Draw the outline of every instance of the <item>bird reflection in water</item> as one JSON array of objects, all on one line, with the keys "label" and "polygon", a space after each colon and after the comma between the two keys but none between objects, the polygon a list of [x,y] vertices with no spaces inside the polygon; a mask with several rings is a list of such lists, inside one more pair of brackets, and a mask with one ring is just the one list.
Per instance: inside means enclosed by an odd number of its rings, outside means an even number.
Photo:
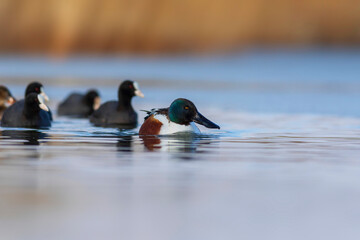
[{"label": "bird reflection in water", "polygon": [[124,125],[117,125],[118,131],[120,132],[120,136],[118,136],[117,149],[121,152],[132,152],[133,150],[133,141],[134,141],[133,137],[135,133],[134,131],[131,131],[137,127],[137,124],[126,124]]},{"label": "bird reflection in water", "polygon": [[119,136],[117,144],[117,147],[118,151],[123,152],[132,152],[133,150],[132,148],[133,136],[129,135],[124,135],[126,136]]},{"label": "bird reflection in water", "polygon": [[[142,139],[143,144],[148,151],[166,151],[172,153],[198,153],[198,148],[202,146],[211,144],[213,141],[213,137],[189,133],[181,133],[165,136],[143,135],[138,136]],[[186,154],[184,155],[178,155],[182,159],[192,159],[192,155]]]},{"label": "bird reflection in water", "polygon": [[6,137],[12,140],[24,140],[22,141],[24,145],[40,145],[40,144],[39,140],[48,137],[48,134],[35,130],[4,130],[0,132],[1,136]]},{"label": "bird reflection in water", "polygon": [[48,134],[35,130],[4,130],[0,132],[1,140],[5,142],[6,145],[17,145],[34,146],[32,147],[20,148],[19,147],[17,151],[13,151],[13,148],[8,148],[4,146],[0,151],[1,153],[0,160],[16,160],[23,159],[36,160],[41,158],[41,154],[38,150],[37,146],[41,144],[39,140],[42,139],[48,138]]},{"label": "bird reflection in water", "polygon": [[157,149],[161,149],[161,141],[159,137],[158,136],[148,135],[141,135],[140,138],[141,138],[146,149],[150,151],[153,151]]},{"label": "bird reflection in water", "polygon": [[137,123],[135,124],[127,124],[117,125],[117,127],[120,131],[127,130],[135,129],[137,127]]}]

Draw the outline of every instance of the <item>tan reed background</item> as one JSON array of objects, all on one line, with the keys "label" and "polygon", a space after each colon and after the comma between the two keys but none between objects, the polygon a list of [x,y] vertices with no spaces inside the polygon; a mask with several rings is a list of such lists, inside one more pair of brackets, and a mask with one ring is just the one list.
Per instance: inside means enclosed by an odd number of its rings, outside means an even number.
[{"label": "tan reed background", "polygon": [[347,45],[360,43],[360,0],[215,0],[33,0],[0,0],[0,52],[38,52],[62,56],[73,53],[147,53],[170,52],[196,52],[221,51],[261,44],[274,46],[295,45]]}]

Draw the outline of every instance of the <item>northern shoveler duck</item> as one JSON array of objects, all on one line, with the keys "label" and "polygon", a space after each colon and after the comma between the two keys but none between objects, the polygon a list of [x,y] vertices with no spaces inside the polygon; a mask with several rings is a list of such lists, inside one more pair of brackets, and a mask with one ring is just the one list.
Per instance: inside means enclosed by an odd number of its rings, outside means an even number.
[{"label": "northern shoveler duck", "polygon": [[4,86],[0,86],[0,121],[2,117],[5,110],[14,103],[16,102],[16,100],[12,95],[8,88]]},{"label": "northern shoveler duck", "polygon": [[98,92],[97,91],[92,89],[93,90],[89,90],[86,94],[77,93],[73,93],[68,96],[58,107],[58,112],[57,110],[58,115],[85,118],[89,116],[96,110],[100,107],[101,100]]},{"label": "northern shoveler duck", "polygon": [[47,112],[49,111],[48,107],[45,105],[43,96],[39,94],[35,93],[31,93],[26,96],[25,100],[19,101],[15,103],[5,110],[1,123],[1,127],[14,127],[37,128],[46,128],[51,126],[51,121]]},{"label": "northern shoveler duck", "polygon": [[134,110],[131,104],[131,101],[134,96],[144,97],[143,93],[141,92],[137,83],[131,80],[127,80],[120,84],[118,91],[118,101],[109,101],[101,105],[99,109],[94,112],[90,117],[90,122],[97,126],[112,127],[129,128],[133,128],[137,126],[137,114]]},{"label": "northern shoveler duck", "polygon": [[212,122],[202,115],[198,111],[195,105],[189,100],[182,98],[178,98],[172,102],[169,108],[155,109],[150,110],[152,111],[147,111],[148,115],[146,116],[143,124],[140,129],[139,134],[142,135],[164,135],[171,134],[179,132],[187,132],[200,133],[200,131],[194,123],[194,122],[202,125],[208,128],[212,128],[221,129],[218,125]]}]

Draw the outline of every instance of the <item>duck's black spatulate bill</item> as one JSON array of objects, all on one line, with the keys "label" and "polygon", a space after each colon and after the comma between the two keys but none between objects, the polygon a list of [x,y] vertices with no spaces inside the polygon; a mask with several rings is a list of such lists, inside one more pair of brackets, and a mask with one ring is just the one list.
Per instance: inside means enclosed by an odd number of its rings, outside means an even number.
[{"label": "duck's black spatulate bill", "polygon": [[219,126],[208,119],[198,112],[197,113],[193,121],[204,126],[208,128],[220,129],[220,126]]}]

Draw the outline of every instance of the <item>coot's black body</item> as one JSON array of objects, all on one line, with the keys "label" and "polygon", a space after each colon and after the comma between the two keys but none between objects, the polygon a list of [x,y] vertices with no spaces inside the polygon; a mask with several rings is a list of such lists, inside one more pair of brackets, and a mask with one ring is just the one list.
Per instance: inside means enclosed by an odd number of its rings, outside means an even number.
[{"label": "coot's black body", "polygon": [[46,105],[39,99],[38,94],[34,93],[31,93],[26,96],[25,100],[19,101],[15,103],[7,109],[4,113],[3,118],[1,122],[1,127],[13,127],[34,128],[47,128],[51,126],[51,121],[48,112],[47,112],[41,108],[46,109]]},{"label": "coot's black body", "polygon": [[135,128],[137,125],[137,118],[138,118],[137,114],[132,107],[133,106],[119,105],[119,101],[108,101],[102,105],[99,109],[92,114],[90,118],[90,122],[96,126],[113,127],[121,127],[125,125],[133,126]]},{"label": "coot's black body", "polygon": [[138,117],[131,104],[131,99],[135,96],[145,97],[138,88],[138,84],[135,82],[129,80],[125,80],[120,86],[118,92],[118,101],[109,101],[101,105],[99,109],[94,112],[90,117],[90,122],[97,126],[112,127],[129,128],[133,128],[137,126],[137,121]]},{"label": "coot's black body", "polygon": [[[43,115],[47,115],[51,122],[53,121],[52,113],[50,109],[51,108],[47,108],[50,110],[46,111],[42,109],[40,109],[41,114]],[[24,106],[25,102],[25,99],[23,99],[16,102],[16,103],[21,106]]]},{"label": "coot's black body", "polygon": [[69,96],[59,105],[58,110],[58,115],[61,116],[68,116],[81,118],[85,118],[89,116],[99,107],[95,106],[100,103],[100,98],[98,92],[94,90],[91,90],[86,93],[88,94],[73,93]]},{"label": "coot's black body", "polygon": [[15,102],[16,102],[15,98],[14,98],[8,88],[4,86],[0,86],[0,121],[2,117],[5,110],[11,105]]}]

